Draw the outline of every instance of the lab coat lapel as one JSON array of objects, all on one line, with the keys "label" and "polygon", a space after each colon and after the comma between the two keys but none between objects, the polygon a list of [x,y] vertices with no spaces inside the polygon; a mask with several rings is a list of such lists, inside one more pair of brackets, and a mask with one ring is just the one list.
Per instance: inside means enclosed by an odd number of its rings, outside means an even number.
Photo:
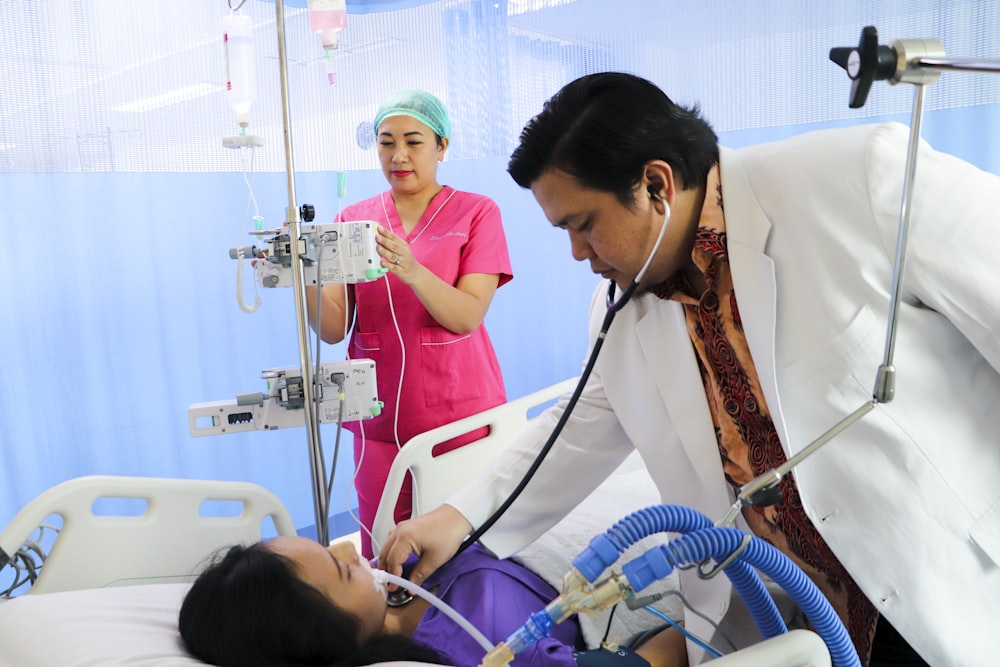
[{"label": "lab coat lapel", "polygon": [[[692,343],[687,331],[683,309],[680,304],[670,303],[663,307],[650,308],[636,324],[637,339],[645,362],[652,370],[655,381],[673,427],[702,483],[708,489],[717,489],[723,478],[713,425],[704,392],[696,389],[704,385],[695,359]],[[645,299],[656,299],[651,294]]]},{"label": "lab coat lapel", "polygon": [[788,438],[777,388],[775,349],[776,307],[776,286],[773,260],[763,252],[771,229],[771,224],[759,206],[737,154],[727,149],[721,149],[721,175],[724,207],[726,214],[727,247],[735,294],[744,331],[761,387],[774,425],[788,456]]},{"label": "lab coat lapel", "polygon": [[[747,180],[745,172],[734,152],[722,148],[721,165],[724,207],[726,211],[728,250],[736,295],[745,334],[771,416],[787,455],[787,435],[778,394],[775,364],[776,290],[773,261],[763,252],[772,226],[759,206]],[[704,386],[686,326],[683,307],[673,302],[667,307],[649,308],[636,322],[636,332],[645,363],[650,367],[673,427],[702,483],[707,489],[716,489],[723,478],[714,429],[704,392],[693,390]],[[646,299],[656,298],[647,294]]]}]

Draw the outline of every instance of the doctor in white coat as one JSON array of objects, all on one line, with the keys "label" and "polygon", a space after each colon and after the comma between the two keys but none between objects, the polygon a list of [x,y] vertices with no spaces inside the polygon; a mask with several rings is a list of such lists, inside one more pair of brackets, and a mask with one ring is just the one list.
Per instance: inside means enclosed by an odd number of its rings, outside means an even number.
[{"label": "doctor in white coat", "polygon": [[[885,344],[908,130],[895,124],[824,131],[735,151],[717,148],[715,135],[696,110],[676,106],[655,85],[631,75],[608,73],[586,76],[565,86],[526,127],[508,169],[521,186],[530,187],[550,223],[568,230],[574,257],[624,290],[654,255],[634,297],[619,312],[571,419],[524,493],[481,541],[501,557],[514,553],[553,525],[605,478],[634,449],[638,449],[665,503],[688,505],[716,521],[733,505],[742,460],[752,475],[795,453],[871,399]],[[895,399],[880,404],[789,474],[775,515],[745,507],[739,525],[772,541],[801,565],[837,605],[864,664],[996,665],[995,627],[1000,613],[1000,178],[920,144],[895,353]],[[397,526],[382,549],[380,563],[394,571],[411,552],[422,556],[413,576],[417,582],[452,555],[464,537],[508,497],[566,407],[565,398],[534,423],[507,454],[438,509]],[[732,311],[720,350],[735,350],[732,375],[705,344],[704,321],[692,316],[712,290],[721,290]],[[717,622],[727,611],[732,591],[724,576],[705,582],[686,572],[681,577],[692,604]],[[696,254],[696,241],[721,257],[726,284],[716,286]],[[589,319],[595,336],[605,315],[606,281],[596,291]],[[693,613],[686,626],[703,637],[712,630]],[[733,377],[747,380],[743,394],[724,385]],[[723,232],[709,239],[705,224],[715,221]],[[695,664],[703,655],[690,643],[687,658]],[[901,662],[879,662],[894,651],[904,654]],[[653,249],[663,223],[667,225],[663,243]],[[735,395],[754,409],[730,406]],[[845,589],[860,591],[845,605]],[[768,417],[753,423],[747,413]]]}]

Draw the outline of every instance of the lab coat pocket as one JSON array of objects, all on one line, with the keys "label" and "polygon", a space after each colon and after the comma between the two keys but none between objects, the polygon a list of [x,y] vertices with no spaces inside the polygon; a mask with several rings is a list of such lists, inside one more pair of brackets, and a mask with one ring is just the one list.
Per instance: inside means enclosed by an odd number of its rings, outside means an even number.
[{"label": "lab coat pocket", "polygon": [[480,383],[467,381],[465,374],[469,366],[469,360],[474,358],[473,341],[471,334],[455,334],[441,327],[426,327],[421,329],[421,350],[423,379],[426,407],[432,407],[451,404],[480,397]]},{"label": "lab coat pocket", "polygon": [[820,374],[842,377],[860,370],[873,378],[880,362],[877,351],[884,336],[881,336],[879,322],[867,304],[863,304],[859,310],[844,329],[823,341],[819,341],[818,346],[809,354],[793,361],[784,367],[784,378],[792,385],[799,385]]}]

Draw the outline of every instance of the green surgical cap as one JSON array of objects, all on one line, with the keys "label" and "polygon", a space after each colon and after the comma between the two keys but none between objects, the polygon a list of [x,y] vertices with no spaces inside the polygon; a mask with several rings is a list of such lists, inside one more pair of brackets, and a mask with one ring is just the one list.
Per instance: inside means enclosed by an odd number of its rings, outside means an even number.
[{"label": "green surgical cap", "polygon": [[427,126],[440,137],[450,137],[450,124],[446,108],[442,102],[432,94],[416,89],[411,89],[398,92],[392,95],[383,102],[375,117],[374,126],[376,134],[382,121],[389,117],[403,115],[414,118]]}]

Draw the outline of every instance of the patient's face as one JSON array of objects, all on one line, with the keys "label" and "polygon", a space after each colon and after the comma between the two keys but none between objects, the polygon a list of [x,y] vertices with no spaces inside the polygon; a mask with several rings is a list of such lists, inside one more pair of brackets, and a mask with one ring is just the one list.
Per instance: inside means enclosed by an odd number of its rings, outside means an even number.
[{"label": "patient's face", "polygon": [[362,564],[355,548],[350,542],[341,543],[325,548],[314,540],[296,536],[279,536],[267,542],[271,550],[284,556],[293,562],[300,579],[317,589],[339,608],[358,617],[362,624],[362,635],[366,639],[376,636],[384,631],[387,606],[383,597],[376,588],[370,570]]}]

